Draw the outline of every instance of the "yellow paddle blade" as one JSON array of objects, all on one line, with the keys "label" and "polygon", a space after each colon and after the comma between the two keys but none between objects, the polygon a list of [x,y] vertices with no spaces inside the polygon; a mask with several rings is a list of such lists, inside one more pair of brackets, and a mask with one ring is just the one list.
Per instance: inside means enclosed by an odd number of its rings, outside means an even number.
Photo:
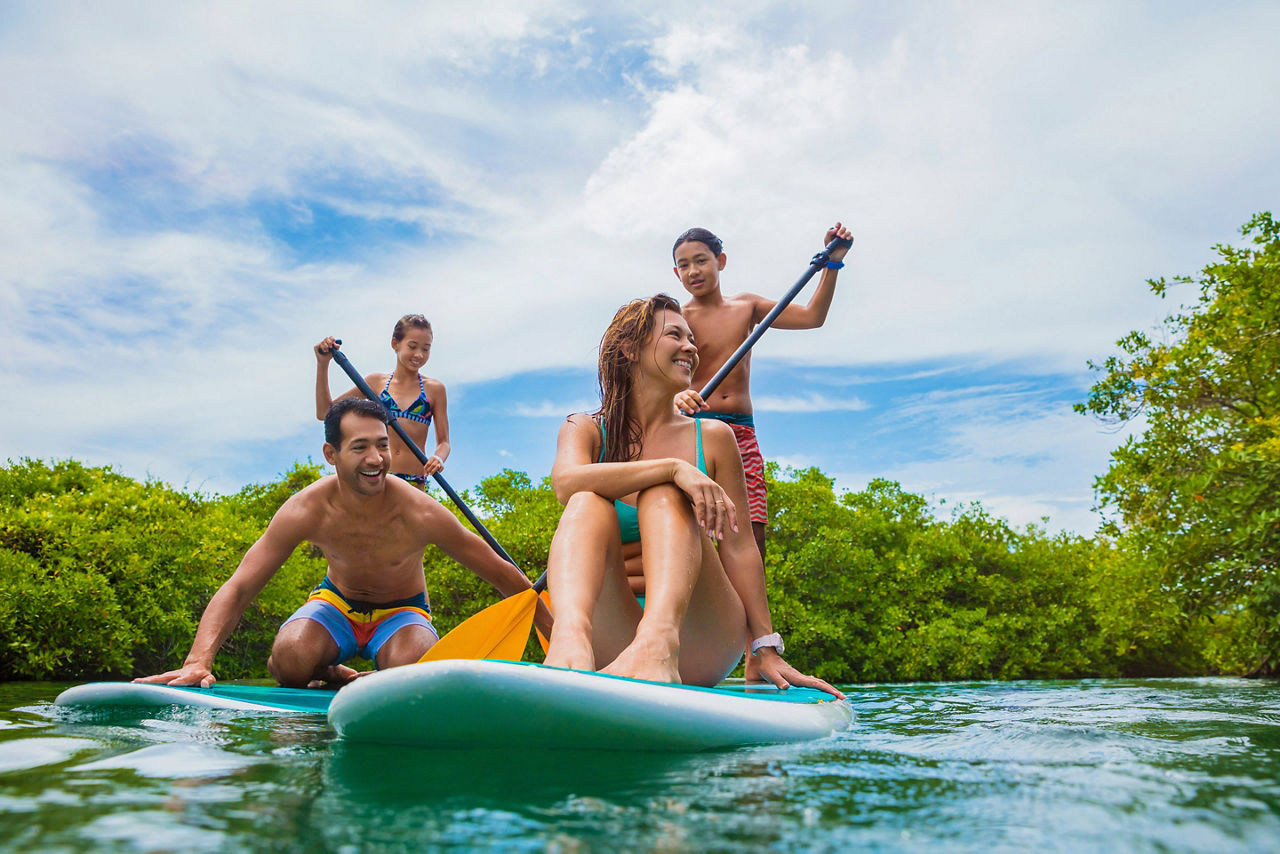
[{"label": "yellow paddle blade", "polygon": [[[548,652],[549,646],[549,641],[540,630],[535,627],[535,632],[544,654]],[[550,613],[550,596],[549,591],[544,590],[539,596]]]},{"label": "yellow paddle blade", "polygon": [[484,609],[461,623],[443,637],[420,658],[420,662],[450,659],[493,659],[515,661],[521,660],[532,623],[538,596],[530,588]]}]

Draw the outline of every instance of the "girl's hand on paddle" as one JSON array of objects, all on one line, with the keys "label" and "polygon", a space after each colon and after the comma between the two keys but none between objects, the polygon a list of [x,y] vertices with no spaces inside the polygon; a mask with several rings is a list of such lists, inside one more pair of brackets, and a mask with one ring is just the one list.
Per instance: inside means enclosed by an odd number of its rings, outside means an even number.
[{"label": "girl's hand on paddle", "polygon": [[318,362],[322,364],[327,364],[333,359],[333,351],[340,348],[340,343],[332,336],[328,336],[316,345],[314,349]]},{"label": "girl's hand on paddle", "polygon": [[[838,221],[832,228],[826,231],[823,246],[829,245],[831,241],[838,237],[847,240],[853,240],[851,232]],[[832,250],[829,256],[830,261],[837,262],[843,260],[847,253],[852,247],[850,246],[839,246]]]},{"label": "girl's hand on paddle", "polygon": [[433,454],[427,461],[423,468],[423,473],[425,477],[430,477],[435,474],[443,471],[444,467],[443,459],[442,461],[439,456]]},{"label": "girl's hand on paddle", "polygon": [[703,400],[699,393],[692,389],[688,389],[676,395],[674,399],[674,404],[676,409],[685,415],[692,415],[699,411],[709,409],[709,407]]},{"label": "girl's hand on paddle", "polygon": [[693,505],[696,520],[703,531],[717,541],[723,540],[728,528],[735,532],[739,531],[735,506],[724,489],[713,479],[703,473],[696,467],[684,461],[678,461],[673,481],[689,498]]},{"label": "girl's hand on paddle", "polygon": [[846,699],[845,695],[838,689],[818,677],[806,675],[787,663],[775,650],[766,647],[759,650],[756,656],[758,663],[758,670],[764,681],[770,682],[780,689],[785,689],[793,685],[817,689],[833,695],[840,699]]},{"label": "girl's hand on paddle", "polygon": [[216,680],[209,668],[202,665],[185,665],[183,668],[156,675],[136,678],[131,681],[139,683],[155,683],[170,686],[198,686],[204,688],[211,686]]}]

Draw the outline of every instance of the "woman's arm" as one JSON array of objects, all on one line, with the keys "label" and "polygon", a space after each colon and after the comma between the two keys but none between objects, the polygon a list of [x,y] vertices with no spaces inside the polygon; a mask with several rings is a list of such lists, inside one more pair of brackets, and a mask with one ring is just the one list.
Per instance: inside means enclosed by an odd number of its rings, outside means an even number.
[{"label": "woman's arm", "polygon": [[[719,545],[719,556],[730,581],[745,606],[748,632],[751,638],[773,633],[762,561],[751,527],[743,524],[737,531],[730,531]],[[714,479],[721,485],[734,505],[746,511],[748,504],[745,478],[736,441],[729,426],[709,419],[703,421],[703,443],[709,471]]]},{"label": "woman's arm", "polygon": [[653,485],[674,481],[678,465],[690,465],[680,460],[665,458],[619,463],[598,463],[602,438],[598,425],[586,415],[576,414],[568,417],[561,427],[557,441],[557,450],[551,473],[552,486],[562,505],[573,495],[580,492],[594,492],[606,498],[617,499]]},{"label": "woman's arm", "polygon": [[593,492],[605,498],[615,500],[658,484],[673,483],[689,497],[699,524],[709,535],[719,539],[729,530],[737,528],[736,510],[719,484],[686,461],[676,458],[661,458],[615,463],[598,463],[602,438],[598,426],[588,415],[574,414],[561,427],[551,477],[553,488],[559,501],[564,504],[576,493]]},{"label": "woman's arm", "polygon": [[[748,632],[747,642],[774,633],[768,601],[763,563],[750,526],[742,526],[742,530],[733,531],[724,538],[718,552],[727,576],[744,605]],[[727,425],[717,422],[708,422],[704,424],[703,441],[709,470],[735,503],[744,508],[748,507],[745,479],[740,456],[732,431]],[[800,672],[786,662],[774,647],[765,647],[758,652],[760,674],[781,689],[793,684],[820,689],[843,699],[843,694],[824,680]]]}]

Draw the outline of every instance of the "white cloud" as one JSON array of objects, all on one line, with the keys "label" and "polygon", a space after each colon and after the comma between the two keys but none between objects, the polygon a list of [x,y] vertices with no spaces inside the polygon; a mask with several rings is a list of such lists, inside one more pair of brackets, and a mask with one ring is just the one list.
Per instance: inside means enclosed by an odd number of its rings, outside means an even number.
[{"label": "white cloud", "polygon": [[[901,363],[917,377],[977,363],[1017,362],[1028,375],[1079,372],[1128,329],[1145,327],[1166,310],[1145,292],[1145,277],[1196,271],[1251,213],[1276,198],[1280,113],[1259,106],[1280,101],[1280,63],[1272,43],[1280,9],[1264,2],[1209,9],[1103,5],[740,4],[734,16],[689,13],[684,3],[652,7],[492,3],[467,6],[302,4],[141,5],[76,8],[10,4],[0,42],[0,182],[1,395],[15,403],[0,430],[0,453],[111,459],[167,477],[224,483],[220,461],[192,465],[193,455],[223,461],[312,427],[313,342],[335,331],[364,372],[389,367],[389,324],[404,311],[422,310],[436,323],[437,349],[427,370],[455,387],[520,371],[589,366],[606,319],[624,298],[678,288],[667,261],[672,236],[697,223],[726,238],[725,288],[778,295],[799,275],[833,219],[850,221],[858,238],[823,331],[765,336],[755,359],[845,366],[853,379],[874,363]],[[992,413],[960,412],[946,464],[904,462],[902,480],[1026,504],[1020,518],[1045,506],[1078,506],[1115,436],[1095,437],[1087,420],[1021,409],[1017,389],[983,395]],[[318,219],[320,208],[420,226],[422,240],[299,264],[256,220],[251,205],[269,202]],[[810,412],[856,409],[859,398],[840,392],[757,402],[758,408]],[[76,401],[92,418],[51,418],[37,401]],[[548,417],[588,405],[525,404],[519,417]],[[271,401],[248,417],[223,415],[247,399]]]},{"label": "white cloud", "polygon": [[870,404],[863,400],[855,397],[841,399],[815,393],[806,395],[785,397],[781,396],[758,396],[753,399],[754,410],[763,412],[768,411],[800,413],[832,412],[841,411],[859,411],[869,408]]},{"label": "white cloud", "polygon": [[898,432],[929,426],[928,435],[937,437],[919,449],[926,454],[918,459],[905,459],[874,472],[844,472],[835,474],[839,483],[859,487],[875,476],[898,481],[907,490],[946,499],[949,506],[977,500],[989,511],[1019,525],[1037,523],[1047,515],[1050,529],[1090,533],[1097,527],[1098,517],[1093,511],[1093,479],[1108,468],[1110,453],[1123,439],[1144,429],[1143,421],[1135,421],[1116,432],[1072,411],[1068,404],[1049,398],[1044,391],[1019,383],[939,391],[896,403],[882,429]]},{"label": "white cloud", "polygon": [[555,418],[562,419],[571,413],[592,412],[599,408],[599,401],[589,401],[585,399],[579,399],[569,403],[558,403],[547,400],[536,404],[518,403],[510,407],[510,414],[523,418]]}]

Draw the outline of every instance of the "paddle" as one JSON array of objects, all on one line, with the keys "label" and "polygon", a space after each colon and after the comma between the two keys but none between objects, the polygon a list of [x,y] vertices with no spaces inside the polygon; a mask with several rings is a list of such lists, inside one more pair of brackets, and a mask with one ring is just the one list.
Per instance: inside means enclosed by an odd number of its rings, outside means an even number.
[{"label": "paddle", "polygon": [[[423,657],[423,661],[448,658],[488,658],[519,660],[533,619],[538,599],[548,585],[545,571],[532,585],[532,589],[504,599],[469,618],[444,637]],[[808,269],[758,325],[701,392],[704,399],[718,386],[783,310],[789,305],[817,271],[826,265],[832,250],[841,246],[852,246],[852,240],[836,238],[811,259]],[[539,633],[539,639],[545,653],[548,641]],[[494,632],[494,639],[484,638],[483,632]],[[485,650],[484,653],[471,654],[476,650]]]},{"label": "paddle", "polygon": [[806,271],[781,298],[744,341],[726,361],[699,393],[704,401],[737,365],[755,343],[773,323],[778,316],[794,299],[815,274],[828,263],[832,251],[837,248],[852,246],[852,240],[836,237],[823,250],[813,256]]},{"label": "paddle", "polygon": [[[499,555],[518,569],[518,565],[495,539],[453,489],[440,472],[435,472],[432,476],[475,529],[482,537]],[[335,348],[332,352],[333,358],[361,392],[372,401],[381,403],[380,398],[354,368],[345,354]],[[394,416],[388,411],[389,424],[406,446],[410,449],[424,466],[429,459],[424,452],[407,434]]]},{"label": "paddle", "polygon": [[[545,571],[531,588],[506,598],[465,620],[439,640],[419,661],[449,659],[493,659],[518,661],[522,657],[539,596],[548,583]],[[518,565],[472,512],[438,471],[432,476],[475,529],[495,552],[518,569]],[[379,397],[339,349],[333,349],[333,358],[361,392],[371,400],[381,402]],[[394,416],[388,413],[392,429],[423,464],[427,463],[428,457],[407,434]]]}]

